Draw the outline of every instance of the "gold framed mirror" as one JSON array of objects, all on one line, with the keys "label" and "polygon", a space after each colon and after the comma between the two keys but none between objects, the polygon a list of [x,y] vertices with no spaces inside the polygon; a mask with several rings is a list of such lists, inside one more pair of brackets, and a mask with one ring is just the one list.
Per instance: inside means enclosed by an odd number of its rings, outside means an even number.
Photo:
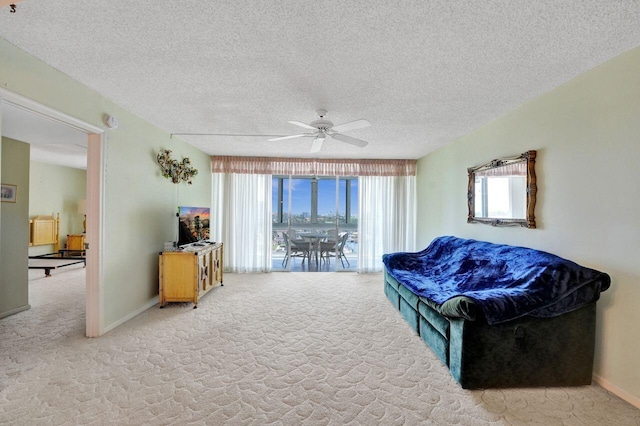
[{"label": "gold framed mirror", "polygon": [[468,214],[467,223],[482,223],[494,226],[520,226],[528,228],[536,228],[535,217],[535,209],[537,190],[535,168],[536,150],[531,150],[517,156],[495,159],[488,163],[474,167],[468,168]]}]

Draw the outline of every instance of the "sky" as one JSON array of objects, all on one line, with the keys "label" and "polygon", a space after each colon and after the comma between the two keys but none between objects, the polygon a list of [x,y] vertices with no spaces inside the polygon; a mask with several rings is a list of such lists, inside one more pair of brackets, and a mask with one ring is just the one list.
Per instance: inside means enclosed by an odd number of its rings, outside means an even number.
[{"label": "sky", "polygon": [[179,211],[180,217],[185,216],[192,216],[190,217],[200,216],[200,220],[209,219],[210,217],[210,208],[196,207],[180,206]]},{"label": "sky", "polygon": [[[292,212],[294,215],[311,211],[311,186],[310,179],[294,179],[292,187]],[[326,179],[320,179],[318,186],[318,215],[324,215],[335,214],[335,180]],[[358,208],[358,182],[356,178],[351,181],[351,216],[357,216]],[[272,189],[272,207],[274,214],[276,211],[276,206],[278,198],[278,193],[277,178],[274,178]],[[346,184],[345,180],[340,180],[340,191],[341,195],[340,206],[340,212],[344,214],[345,205],[344,196]],[[284,210],[288,210],[288,179],[284,180]]]}]

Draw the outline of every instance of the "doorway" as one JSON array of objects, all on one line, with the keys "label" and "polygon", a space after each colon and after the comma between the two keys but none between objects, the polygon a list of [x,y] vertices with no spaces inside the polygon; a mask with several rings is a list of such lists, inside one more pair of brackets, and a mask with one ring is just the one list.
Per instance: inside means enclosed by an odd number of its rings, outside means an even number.
[{"label": "doorway", "polygon": [[273,219],[272,264],[272,271],[312,272],[356,271],[358,246],[357,240],[358,218],[358,177],[330,176],[274,176],[272,184],[272,215]]},{"label": "doorway", "polygon": [[[102,225],[103,170],[104,146],[102,138],[103,129],[82,121],[7,90],[0,88],[0,133],[6,137],[34,145],[47,145],[50,150],[56,145],[66,146],[66,151],[73,151],[76,158],[80,150],[85,152],[86,164],[86,241],[88,245],[86,253],[86,301],[85,305],[87,337],[98,337],[102,331],[102,302],[101,257]],[[23,284],[28,287],[28,280]]]}]

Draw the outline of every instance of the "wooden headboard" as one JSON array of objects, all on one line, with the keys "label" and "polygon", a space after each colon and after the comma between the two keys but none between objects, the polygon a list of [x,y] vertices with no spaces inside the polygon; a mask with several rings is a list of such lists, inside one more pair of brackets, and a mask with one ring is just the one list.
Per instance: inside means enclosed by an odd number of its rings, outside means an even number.
[{"label": "wooden headboard", "polygon": [[52,216],[37,216],[29,221],[29,246],[48,245],[54,244],[54,251],[58,252],[60,244],[60,215],[58,212],[56,217]]}]

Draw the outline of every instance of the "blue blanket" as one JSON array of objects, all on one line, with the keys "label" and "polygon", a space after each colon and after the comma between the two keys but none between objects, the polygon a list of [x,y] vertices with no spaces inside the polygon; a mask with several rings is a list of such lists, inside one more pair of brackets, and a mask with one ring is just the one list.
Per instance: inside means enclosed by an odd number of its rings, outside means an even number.
[{"label": "blue blanket", "polygon": [[423,251],[415,253],[402,252],[383,255],[383,261],[390,275],[414,293],[440,304],[456,296],[465,296],[473,299],[480,308],[489,324],[501,323],[526,315],[541,317],[553,317],[597,301],[601,292],[610,287],[610,277],[605,273],[583,267],[573,262],[548,253],[532,249],[491,243],[446,236],[437,238]]}]

